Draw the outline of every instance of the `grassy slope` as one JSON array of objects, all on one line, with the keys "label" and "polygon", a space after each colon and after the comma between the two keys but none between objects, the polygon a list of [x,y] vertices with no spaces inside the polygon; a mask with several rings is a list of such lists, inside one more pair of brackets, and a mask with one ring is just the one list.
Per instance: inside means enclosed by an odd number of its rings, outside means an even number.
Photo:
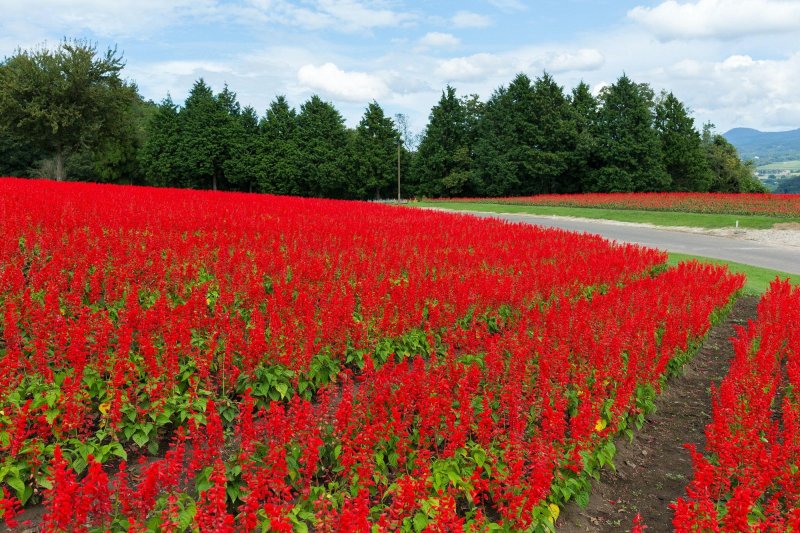
[{"label": "grassy slope", "polygon": [[424,201],[410,204],[421,207],[437,207],[450,209],[502,213],[521,213],[525,214],[567,216],[595,219],[601,219],[639,223],[648,223],[660,226],[685,226],[707,228],[715,228],[734,227],[738,219],[741,228],[764,229],[771,228],[775,223],[800,222],[800,218],[783,218],[763,216],[725,215],[673,212],[626,210],[540,206],[529,206],[483,203],[467,203]]},{"label": "grassy slope", "polygon": [[788,161],[776,163],[772,163],[764,165],[757,167],[757,170],[792,170],[796,171],[800,170],[800,160],[794,160],[792,161]]}]

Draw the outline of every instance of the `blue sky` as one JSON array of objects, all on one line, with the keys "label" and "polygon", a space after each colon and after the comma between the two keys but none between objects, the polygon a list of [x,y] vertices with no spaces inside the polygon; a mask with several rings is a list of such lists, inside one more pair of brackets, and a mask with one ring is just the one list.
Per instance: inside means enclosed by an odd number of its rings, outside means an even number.
[{"label": "blue sky", "polygon": [[624,72],[637,81],[650,83],[656,91],[670,89],[691,108],[698,124],[711,120],[721,132],[738,125],[773,130],[800,128],[800,0],[539,0],[492,0],[421,2],[391,0],[0,0],[0,56],[9,56],[16,49],[56,43],[63,37],[89,39],[102,48],[117,45],[127,61],[124,75],[136,81],[143,95],[158,102],[169,93],[180,104],[194,81],[202,76],[217,91],[227,82],[243,105],[252,105],[261,115],[274,97],[283,93],[296,108],[315,93],[336,105],[351,126],[355,126],[369,101],[376,100],[389,115],[405,113],[416,131],[424,128],[430,110],[448,82],[461,94],[477,93],[483,99],[522,71],[534,78],[547,69],[567,91],[583,79],[597,92]]}]

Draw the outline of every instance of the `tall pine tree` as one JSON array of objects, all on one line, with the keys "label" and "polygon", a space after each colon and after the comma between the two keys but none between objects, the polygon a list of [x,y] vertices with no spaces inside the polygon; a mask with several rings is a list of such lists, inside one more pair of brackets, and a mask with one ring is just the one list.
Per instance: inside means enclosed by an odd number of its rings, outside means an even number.
[{"label": "tall pine tree", "polygon": [[263,140],[260,134],[259,119],[255,110],[251,106],[246,106],[229,125],[230,158],[225,161],[224,166],[225,175],[229,182],[240,190],[250,192],[258,189],[258,167],[263,151]]},{"label": "tall pine tree", "polygon": [[533,125],[530,142],[532,143],[531,180],[529,192],[535,194],[545,194],[565,192],[570,189],[570,172],[578,141],[578,136],[575,113],[562,89],[546,71],[542,76],[536,79],[532,86],[531,113],[530,119]]},{"label": "tall pine tree", "polygon": [[400,137],[391,118],[385,116],[382,108],[375,102],[371,102],[368,106],[360,122],[355,131],[354,141],[353,164],[357,179],[354,192],[357,197],[364,198],[382,199],[392,195],[396,190],[397,164],[398,148],[400,144]]},{"label": "tall pine tree", "polygon": [[593,170],[597,168],[595,141],[594,133],[596,125],[598,106],[598,100],[592,95],[589,85],[581,81],[572,91],[570,99],[570,104],[574,112],[575,130],[577,135],[576,148],[570,161],[570,168],[567,178],[563,184],[565,193],[576,193],[591,190],[591,177]]},{"label": "tall pine tree", "polygon": [[180,186],[182,181],[177,174],[183,170],[178,160],[178,147],[180,136],[180,130],[177,106],[168,95],[158,106],[147,127],[146,139],[140,157],[140,161],[145,183],[152,186]]},{"label": "tall pine tree", "polygon": [[333,105],[315,95],[302,105],[297,121],[297,149],[295,153],[295,167],[298,178],[291,193],[297,195],[334,198],[345,198],[353,196],[351,178],[346,171],[348,164],[348,134],[343,118]]},{"label": "tall pine tree", "polygon": [[664,166],[671,179],[671,190],[685,192],[701,192],[708,191],[711,184],[711,174],[701,140],[701,136],[694,126],[694,121],[689,115],[683,104],[671,92],[661,94],[656,106],[655,126],[659,136]]},{"label": "tall pine tree", "polygon": [[227,189],[228,185],[225,175],[225,163],[229,159],[240,108],[235,94],[226,87],[222,92],[215,96],[212,90],[201,78],[193,86],[183,108],[179,113],[179,124],[181,135],[178,145],[178,160],[181,167],[180,178],[185,186],[192,188],[209,188],[215,190],[220,187]]},{"label": "tall pine tree", "polygon": [[644,192],[670,190],[670,178],[663,165],[659,138],[654,127],[654,110],[653,91],[645,84],[636,84],[624,74],[612,85],[604,89],[600,96],[601,106],[597,116],[595,131],[596,147],[599,168],[595,169],[589,184],[592,192]]},{"label": "tall pine tree", "polygon": [[471,164],[465,150],[468,136],[466,112],[461,101],[457,98],[455,89],[448,85],[443,92],[438,104],[432,108],[428,125],[421,140],[414,163],[414,184],[417,194],[433,197],[460,195],[470,178]]},{"label": "tall pine tree", "polygon": [[290,107],[285,96],[281,95],[273,100],[260,123],[261,135],[263,150],[257,164],[257,173],[258,191],[276,194],[299,194],[301,190],[296,165],[299,158],[297,154],[297,115],[294,109]]}]

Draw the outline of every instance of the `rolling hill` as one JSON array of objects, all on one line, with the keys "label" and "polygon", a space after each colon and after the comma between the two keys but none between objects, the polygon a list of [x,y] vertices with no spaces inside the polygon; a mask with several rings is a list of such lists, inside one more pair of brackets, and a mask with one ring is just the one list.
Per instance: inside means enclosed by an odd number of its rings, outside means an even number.
[{"label": "rolling hill", "polygon": [[757,159],[757,164],[761,165],[774,162],[800,159],[800,128],[794,130],[779,132],[764,132],[749,128],[734,128],[723,134],[726,139],[736,147],[743,159]]}]

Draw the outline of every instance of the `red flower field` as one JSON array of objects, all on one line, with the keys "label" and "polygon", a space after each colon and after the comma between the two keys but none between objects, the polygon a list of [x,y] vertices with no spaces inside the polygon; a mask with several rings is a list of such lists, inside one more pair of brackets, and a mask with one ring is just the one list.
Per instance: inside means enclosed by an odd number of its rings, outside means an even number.
[{"label": "red flower field", "polygon": [[561,231],[385,205],[266,196],[1,179],[0,192],[0,517],[14,526],[22,507],[44,503],[44,531],[182,531],[190,526],[201,531],[427,531],[550,530],[564,502],[587,499],[590,478],[614,457],[613,437],[640,425],[666,375],[680,365],[744,281],[721,268],[691,262],[668,269],[664,253]]},{"label": "red flower field", "polygon": [[757,320],[740,329],[734,343],[735,353],[729,373],[716,391],[711,423],[706,429],[706,456],[690,447],[696,475],[687,488],[688,498],[676,502],[674,523],[676,531],[796,531],[800,529],[800,401],[798,394],[800,384],[800,290],[786,282],[774,281],[760,303]]},{"label": "red flower field", "polygon": [[525,197],[458,199],[448,200],[455,202],[489,202],[499,204],[596,208],[700,213],[715,214],[758,215],[795,218],[800,217],[800,195],[784,194],[734,194],[712,193],[593,193],[589,194],[542,195]]}]

